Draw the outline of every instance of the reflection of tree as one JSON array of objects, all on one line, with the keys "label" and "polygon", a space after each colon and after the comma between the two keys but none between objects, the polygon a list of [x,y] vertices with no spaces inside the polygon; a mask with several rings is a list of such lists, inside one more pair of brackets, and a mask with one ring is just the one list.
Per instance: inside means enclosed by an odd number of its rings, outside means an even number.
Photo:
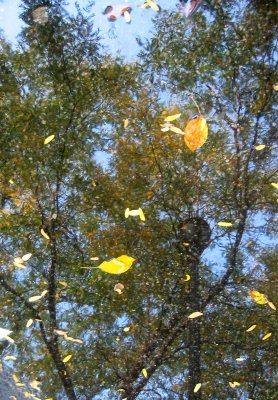
[{"label": "reflection of tree", "polygon": [[[67,398],[137,398],[186,398],[193,399],[234,397],[236,392],[227,385],[229,381],[242,381],[241,390],[250,397],[270,398],[267,392],[275,365],[269,354],[275,339],[262,344],[254,337],[248,340],[244,331],[248,324],[257,323],[261,331],[274,329],[273,310],[251,305],[246,300],[248,289],[254,288],[268,293],[275,304],[275,294],[267,278],[274,280],[274,252],[266,252],[255,238],[273,234],[271,220],[275,205],[273,194],[274,169],[273,80],[274,72],[273,13],[269,5],[237,11],[238,1],[231,10],[226,2],[203,5],[210,17],[207,21],[199,11],[187,25],[175,15],[158,18],[154,39],[149,43],[143,58],[144,74],[138,68],[100,56],[98,39],[89,20],[80,14],[70,20],[56,2],[49,14],[49,23],[39,26],[32,24],[23,33],[20,51],[13,52],[3,43],[1,57],[6,61],[1,70],[5,92],[1,96],[1,174],[2,210],[0,225],[2,246],[1,301],[4,322],[9,321],[15,332],[20,372],[24,377],[39,375],[45,395]],[[169,113],[183,112],[176,125],[183,129],[196,110],[187,94],[194,96],[209,124],[209,141],[194,154],[184,147],[183,139],[172,132],[161,132],[161,125]],[[137,259],[135,266],[125,274],[115,277],[90,268],[90,256],[103,260],[127,254]],[[13,257],[25,252],[33,253],[29,266],[23,273],[10,266]],[[211,237],[200,241],[192,232],[192,221],[199,221],[198,228],[207,221],[212,229]],[[177,105],[162,105],[159,90],[147,80],[150,74],[156,85],[176,95]],[[125,207],[132,209],[141,206],[147,216],[144,224],[132,217],[124,219]],[[111,162],[106,172],[92,159],[96,150],[104,151]],[[47,299],[32,305],[27,298],[47,288]],[[77,344],[54,332],[65,329],[71,337],[84,339],[84,345]],[[239,372],[235,360],[239,351],[250,356]],[[255,31],[253,20],[258,21],[268,34],[265,41],[263,32]],[[38,319],[31,331],[23,329],[29,318]],[[217,221],[233,221],[232,228],[219,228]],[[124,285],[123,294],[114,293],[113,288],[118,281]],[[203,311],[204,316],[191,321],[188,317],[194,311]],[[43,146],[43,140],[54,132],[55,138],[49,145]],[[256,369],[265,374],[263,383],[258,383]],[[72,361],[65,365],[63,357],[73,353]],[[193,392],[195,384],[204,383],[198,394]],[[43,239],[39,232],[43,227],[50,240]],[[254,148],[263,142],[267,147],[260,152]],[[251,267],[256,260],[262,264],[255,271]],[[123,122],[127,117],[130,123],[124,129]],[[202,254],[208,243],[210,252]],[[143,369],[148,370],[146,379],[142,374]],[[258,219],[263,228],[255,227]],[[192,278],[185,282],[186,273]]]}]

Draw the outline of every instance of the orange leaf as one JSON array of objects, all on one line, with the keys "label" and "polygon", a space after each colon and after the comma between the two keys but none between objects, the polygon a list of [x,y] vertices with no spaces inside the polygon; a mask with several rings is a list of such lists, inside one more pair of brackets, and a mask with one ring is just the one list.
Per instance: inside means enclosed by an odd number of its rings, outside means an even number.
[{"label": "orange leaf", "polygon": [[187,125],[185,129],[184,140],[187,147],[193,152],[197,150],[198,148],[202,147],[205,142],[206,142],[208,134],[208,127],[206,121],[206,119],[201,116],[198,117],[193,119],[187,124]]}]

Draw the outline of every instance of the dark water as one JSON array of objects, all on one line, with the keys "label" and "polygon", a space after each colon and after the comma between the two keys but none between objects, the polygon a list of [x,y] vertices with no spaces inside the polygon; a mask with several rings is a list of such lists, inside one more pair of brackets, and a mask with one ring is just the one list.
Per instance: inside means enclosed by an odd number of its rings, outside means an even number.
[{"label": "dark water", "polygon": [[[277,124],[277,3],[273,1],[239,1],[141,2],[103,3],[77,2],[77,8],[57,0],[22,0],[18,9],[22,28],[16,41],[10,45],[3,32],[0,47],[0,243],[0,350],[5,384],[20,392],[24,398],[85,400],[102,399],[273,400],[277,399],[277,263]],[[8,392],[2,400],[13,399]]]}]

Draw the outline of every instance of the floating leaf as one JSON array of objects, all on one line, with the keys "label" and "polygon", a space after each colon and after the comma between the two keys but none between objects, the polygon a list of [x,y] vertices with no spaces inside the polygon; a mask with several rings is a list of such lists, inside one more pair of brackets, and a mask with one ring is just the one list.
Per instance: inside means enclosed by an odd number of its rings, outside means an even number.
[{"label": "floating leaf", "polygon": [[59,284],[64,287],[67,287],[68,285],[66,282],[62,281],[58,281]]},{"label": "floating leaf", "polygon": [[140,218],[140,220],[145,221],[145,217],[142,209],[140,208],[139,208],[135,210],[130,210],[128,207],[125,211],[125,218],[128,218],[130,216],[139,216]]},{"label": "floating leaf", "polygon": [[15,361],[16,359],[16,357],[14,356],[5,356],[4,359],[6,361],[10,360]]},{"label": "floating leaf", "polygon": [[62,330],[54,329],[54,331],[57,335],[62,336],[67,336],[67,332]]},{"label": "floating leaf", "polygon": [[277,84],[273,85],[273,89],[276,91],[278,91],[278,82]]},{"label": "floating leaf", "polygon": [[91,257],[90,260],[95,261],[99,260],[99,257]]},{"label": "floating leaf", "polygon": [[129,326],[127,327],[126,327],[122,330],[125,332],[129,332],[131,329],[131,327]]},{"label": "floating leaf", "polygon": [[171,126],[170,129],[172,132],[184,135],[184,133],[180,128],[173,126]]},{"label": "floating leaf", "polygon": [[143,375],[146,379],[148,375],[147,373],[147,370],[144,368],[143,367],[142,372]]},{"label": "floating leaf", "polygon": [[113,259],[109,261],[105,261],[96,268],[98,268],[105,272],[113,274],[121,274],[129,270],[135,260],[135,259],[126,255],[122,255],[122,256]]},{"label": "floating leaf", "polygon": [[19,381],[19,377],[18,379],[17,375],[13,374],[12,376],[15,383],[18,383]]},{"label": "floating leaf", "polygon": [[234,224],[230,222],[220,221],[219,223],[218,221],[218,226],[223,227],[230,227]]},{"label": "floating leaf", "polygon": [[69,355],[65,357],[65,359],[64,357],[62,361],[65,363],[67,363],[72,357],[72,355]]},{"label": "floating leaf", "polygon": [[159,11],[160,9],[159,7],[154,1],[150,0],[146,0],[147,5],[148,5],[153,9],[156,11]]},{"label": "floating leaf", "polygon": [[30,319],[27,321],[26,328],[29,328],[33,323],[34,322],[33,319]]},{"label": "floating leaf", "polygon": [[191,278],[192,277],[188,274],[186,274],[185,281],[189,281]]},{"label": "floating leaf", "polygon": [[179,114],[171,115],[167,117],[166,117],[164,121],[169,122],[173,121],[177,119],[181,116],[180,112]]},{"label": "floating leaf", "polygon": [[23,261],[27,261],[31,258],[32,254],[33,253],[29,253],[25,254],[22,258]]},{"label": "floating leaf", "polygon": [[271,185],[277,189],[278,189],[278,183],[272,182]]},{"label": "floating leaf", "polygon": [[43,297],[45,296],[48,291],[46,290],[45,290],[40,294],[42,295],[39,295],[33,296],[28,299],[29,302],[35,302],[39,300]]},{"label": "floating leaf", "polygon": [[124,119],[124,126],[125,128],[128,127],[129,123],[129,119]]},{"label": "floating leaf", "polygon": [[194,389],[194,393],[197,393],[200,389],[202,385],[203,384],[199,383],[195,385]]},{"label": "floating leaf", "polygon": [[240,383],[235,381],[236,382],[229,382],[229,384],[231,388],[235,388],[240,386]]},{"label": "floating leaf", "polygon": [[274,310],[276,310],[276,306],[271,302],[268,302],[269,307]]},{"label": "floating leaf", "polygon": [[204,314],[202,312],[196,311],[198,312],[194,312],[189,315],[188,318],[193,319],[201,316]]},{"label": "floating leaf", "polygon": [[41,385],[41,382],[36,380],[35,380],[31,382],[30,385],[30,386],[36,390],[40,391],[39,385]]},{"label": "floating leaf", "polygon": [[258,151],[263,150],[266,146],[263,144],[259,145],[258,145],[254,148]]},{"label": "floating leaf", "polygon": [[6,336],[5,338],[9,343],[14,344],[15,342],[10,336]]},{"label": "floating leaf", "polygon": [[268,333],[265,335],[264,335],[262,339],[263,341],[268,339],[268,338],[272,336],[272,333],[270,332]]},{"label": "floating leaf", "polygon": [[14,261],[13,264],[13,266],[17,267],[21,269],[25,269],[27,267],[25,265],[19,262]]},{"label": "floating leaf", "polygon": [[0,339],[6,338],[6,337],[12,333],[12,331],[2,328],[0,328]]},{"label": "floating leaf", "polygon": [[252,300],[258,304],[267,304],[268,302],[268,301],[267,297],[263,294],[257,291],[248,291],[248,293]]},{"label": "floating leaf", "polygon": [[251,326],[246,330],[246,332],[250,332],[254,330],[255,329],[257,325],[255,324]]},{"label": "floating leaf", "polygon": [[131,21],[131,17],[129,12],[128,11],[124,11],[124,16],[126,23],[130,23]]},{"label": "floating leaf", "polygon": [[45,229],[41,229],[40,231],[42,236],[48,240],[50,239],[50,238],[44,230]]},{"label": "floating leaf", "polygon": [[45,145],[51,142],[55,137],[55,135],[51,135],[47,137],[44,141],[44,143]]},{"label": "floating leaf", "polygon": [[193,152],[197,150],[199,148],[203,146],[207,139],[208,135],[208,128],[207,124],[206,119],[200,116],[199,117],[192,119],[187,125],[185,129],[184,138],[185,143],[188,148]]}]

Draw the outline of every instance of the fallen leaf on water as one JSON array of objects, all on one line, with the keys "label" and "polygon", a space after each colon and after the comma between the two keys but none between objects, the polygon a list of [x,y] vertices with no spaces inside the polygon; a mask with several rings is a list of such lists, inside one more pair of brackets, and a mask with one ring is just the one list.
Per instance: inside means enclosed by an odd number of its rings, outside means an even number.
[{"label": "fallen leaf on water", "polygon": [[124,126],[125,128],[128,127],[129,123],[129,119],[124,119]]},{"label": "fallen leaf on water", "polygon": [[33,319],[29,319],[27,322],[26,327],[29,328],[33,323],[34,322]]},{"label": "fallen leaf on water", "polygon": [[208,135],[208,128],[207,124],[206,119],[200,116],[199,117],[192,119],[187,125],[185,129],[184,136],[184,140],[187,147],[193,152],[195,151],[199,148],[203,146],[207,139]]},{"label": "fallen leaf on water", "polygon": [[97,268],[98,268],[105,272],[113,274],[121,274],[129,270],[135,260],[135,259],[126,255],[121,256],[113,259],[109,261],[105,261],[98,266]]},{"label": "fallen leaf on water", "polygon": [[269,307],[274,310],[276,310],[276,306],[271,302],[268,302]]},{"label": "fallen leaf on water", "polygon": [[182,115],[180,113],[178,114],[167,116],[164,120],[164,121],[169,122],[173,121],[177,119]]},{"label": "fallen leaf on water", "polygon": [[148,5],[153,9],[156,11],[159,11],[160,9],[159,7],[154,1],[150,0],[146,0],[147,5]]},{"label": "fallen leaf on water", "polygon": [[33,296],[28,299],[29,302],[35,302],[39,300],[43,297],[45,296],[48,291],[46,290],[45,290],[39,295]]},{"label": "fallen leaf on water", "polygon": [[130,216],[139,216],[141,221],[145,221],[145,217],[142,209],[140,208],[134,210],[130,210],[128,207],[125,211],[125,218],[128,218]]},{"label": "fallen leaf on water", "polygon": [[27,261],[31,258],[32,254],[33,253],[28,253],[24,255],[23,255],[22,259],[23,261]]},{"label": "fallen leaf on water", "polygon": [[194,389],[194,393],[197,393],[200,389],[202,384],[200,383],[199,383],[195,385]]},{"label": "fallen leaf on water", "polygon": [[220,221],[219,223],[218,221],[218,226],[225,227],[230,227],[234,224],[230,222]]},{"label": "fallen leaf on water", "polygon": [[251,326],[246,330],[246,332],[250,332],[254,330],[255,329],[257,325],[255,324]]},{"label": "fallen leaf on water", "polygon": [[95,261],[99,260],[99,257],[91,257],[90,260]]},{"label": "fallen leaf on water", "polygon": [[124,16],[126,23],[130,23],[131,21],[131,17],[128,11],[124,11]]},{"label": "fallen leaf on water", "polygon": [[44,141],[44,143],[45,145],[51,142],[55,137],[55,135],[51,135],[47,137]]},{"label": "fallen leaf on water", "polygon": [[18,379],[17,375],[13,374],[12,376],[15,383],[18,383],[19,381],[19,377]]},{"label": "fallen leaf on water", "polygon": [[265,335],[264,335],[262,339],[263,341],[268,339],[268,338],[272,336],[272,335],[271,331],[270,333],[268,333]]},{"label": "fallen leaf on water", "polygon": [[189,315],[188,318],[193,319],[201,316],[204,314],[202,312],[196,311],[198,312],[194,312]]},{"label": "fallen leaf on water", "polygon": [[57,335],[62,336],[67,336],[67,332],[62,330],[54,329],[54,331]]},{"label": "fallen leaf on water", "polygon": [[16,359],[16,357],[14,356],[5,356],[4,359],[6,361],[11,360],[15,361]]},{"label": "fallen leaf on water", "polygon": [[39,385],[41,385],[41,382],[36,380],[35,380],[31,382],[30,385],[30,386],[36,390],[40,391]]},{"label": "fallen leaf on water", "polygon": [[263,144],[255,146],[255,149],[258,151],[263,150],[266,146]]},{"label": "fallen leaf on water", "polygon": [[42,236],[48,240],[50,239],[50,238],[44,230],[45,229],[41,229],[40,231]]},{"label": "fallen leaf on water", "polygon": [[268,301],[267,297],[263,294],[257,291],[248,291],[248,293],[252,300],[258,304],[267,304],[268,302]]},{"label": "fallen leaf on water", "polygon": [[10,336],[6,336],[5,338],[9,343],[14,344],[15,342]]},{"label": "fallen leaf on water", "polygon": [[173,126],[171,126],[170,129],[172,132],[184,135],[184,133],[180,128]]},{"label": "fallen leaf on water", "polygon": [[235,381],[236,382],[229,382],[230,387],[233,388],[241,386],[240,385],[240,383]]},{"label": "fallen leaf on water", "polygon": [[278,189],[278,183],[272,182],[271,185],[277,189]]},{"label": "fallen leaf on water", "polygon": [[65,359],[64,357],[62,361],[65,363],[67,363],[72,357],[72,355],[69,355],[65,357]]},{"label": "fallen leaf on water", "polygon": [[145,378],[147,378],[148,374],[147,375],[147,371],[144,367],[144,369],[142,369],[142,373]]},{"label": "fallen leaf on water", "polygon": [[5,338],[12,333],[12,331],[2,328],[0,328],[0,339]]}]

